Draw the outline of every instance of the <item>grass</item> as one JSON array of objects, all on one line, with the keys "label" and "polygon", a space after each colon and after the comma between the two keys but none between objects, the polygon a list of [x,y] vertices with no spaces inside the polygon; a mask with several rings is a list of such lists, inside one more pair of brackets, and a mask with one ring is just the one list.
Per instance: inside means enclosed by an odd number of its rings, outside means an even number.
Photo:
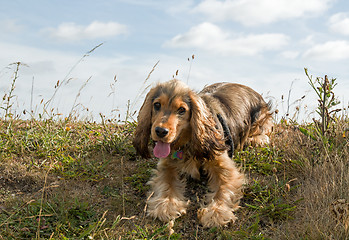
[{"label": "grass", "polygon": [[[174,232],[170,235],[168,225],[149,218],[145,214],[147,195],[149,188],[147,183],[157,163],[156,159],[143,160],[137,157],[131,142],[136,123],[131,121],[117,122],[101,115],[101,123],[77,120],[71,113],[66,118],[42,111],[38,118],[20,119],[11,111],[15,97],[14,92],[20,64],[16,62],[14,76],[9,93],[4,96],[1,108],[3,115],[0,119],[0,239],[348,239],[349,235],[348,201],[349,197],[349,146],[348,142],[349,124],[347,115],[338,116],[337,112],[326,111],[325,101],[319,111],[321,120],[310,123],[300,124],[293,120],[283,116],[276,126],[270,147],[247,148],[236,154],[234,159],[248,178],[240,208],[236,213],[239,218],[235,223],[223,228],[205,229],[198,224],[196,212],[200,205],[200,198],[207,189],[204,184],[188,179],[186,195],[191,201],[187,214],[176,220],[172,228]],[[332,85],[329,95],[334,96]],[[335,81],[326,81],[329,85]]]}]

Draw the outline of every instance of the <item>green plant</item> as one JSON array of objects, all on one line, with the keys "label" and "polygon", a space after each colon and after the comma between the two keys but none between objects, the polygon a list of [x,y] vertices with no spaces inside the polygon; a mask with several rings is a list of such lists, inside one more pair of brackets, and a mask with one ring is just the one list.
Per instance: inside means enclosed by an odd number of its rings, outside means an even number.
[{"label": "green plant", "polygon": [[138,165],[136,173],[135,173],[130,176],[125,177],[125,179],[126,183],[130,183],[130,184],[135,192],[144,197],[149,189],[149,185],[147,185],[147,183],[151,177],[152,171],[155,167],[155,163],[149,162],[139,162]]},{"label": "green plant", "polygon": [[40,236],[40,238],[48,238],[54,234],[65,236],[69,238],[74,237],[72,238],[78,237],[86,231],[91,225],[95,225],[98,220],[96,214],[86,202],[83,202],[76,199],[67,201],[58,197],[42,202],[44,200],[32,200],[25,203],[18,202],[7,212],[11,215],[7,217],[3,214],[0,215],[0,236],[9,237],[11,236],[15,239],[33,239]]},{"label": "green plant", "polygon": [[252,216],[253,218],[262,219],[266,222],[272,222],[279,221],[291,218],[291,214],[296,208],[295,202],[286,202],[288,191],[286,186],[287,182],[279,181],[275,181],[271,186],[262,184],[258,181],[254,179],[254,183],[246,189],[245,197],[247,202],[245,205],[256,212]]},{"label": "green plant", "polygon": [[150,229],[146,227],[142,227],[138,225],[135,225],[136,229],[132,231],[129,235],[130,235],[131,239],[137,239],[156,240],[177,239],[181,239],[179,234],[175,234],[169,235],[168,230],[168,224],[165,224],[165,225],[158,227],[153,228],[155,229]]},{"label": "green plant", "polygon": [[274,171],[276,171],[279,167],[281,170],[282,166],[281,162],[282,160],[282,152],[276,149],[268,147],[254,148],[251,147],[239,152],[234,155],[234,160],[242,165],[246,172],[251,172],[251,171],[265,175],[272,175]]},{"label": "green plant", "polygon": [[[317,77],[313,80],[312,76],[308,72],[307,68],[305,68],[305,73],[309,80],[309,84],[312,88],[316,94],[318,98],[318,106],[316,112],[320,116],[320,121],[314,119],[315,128],[320,137],[326,137],[329,133],[329,126],[335,122],[335,114],[342,110],[335,107],[341,103],[336,97],[333,91],[337,84],[335,77],[329,80],[326,74],[324,78]],[[311,137],[314,138],[314,136]]]},{"label": "green plant", "polygon": [[126,154],[135,155],[135,149],[133,148],[131,139],[136,125],[134,122],[126,122],[123,124],[117,124],[119,125],[114,124],[109,120],[105,120],[105,117],[101,114],[102,123],[103,131],[100,132],[100,134],[103,138],[99,145],[95,146],[98,148],[101,148],[108,152],[112,154],[121,154],[125,155]]}]

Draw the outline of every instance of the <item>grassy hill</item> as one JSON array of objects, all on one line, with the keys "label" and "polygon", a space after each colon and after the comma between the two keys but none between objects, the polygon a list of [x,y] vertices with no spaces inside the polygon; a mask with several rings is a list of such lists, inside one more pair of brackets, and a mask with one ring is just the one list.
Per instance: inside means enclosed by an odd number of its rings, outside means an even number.
[{"label": "grassy hill", "polygon": [[[191,202],[187,214],[176,220],[173,227],[174,233],[170,236],[168,225],[147,217],[145,212],[147,196],[149,189],[147,183],[157,163],[157,159],[145,160],[137,157],[131,143],[136,122],[125,122],[122,126],[112,119],[108,120],[103,118],[101,123],[79,121],[71,117],[65,118],[56,117],[26,120],[21,120],[10,114],[10,92],[2,104],[3,116],[0,120],[0,239],[349,239],[349,124],[347,113],[337,116],[326,103],[331,100],[322,99],[324,104],[319,106],[319,120],[302,125],[284,118],[276,125],[270,147],[247,147],[244,151],[235,154],[234,159],[248,178],[240,208],[236,213],[238,220],[226,227],[206,229],[198,224],[196,212],[207,189],[203,183],[188,179],[187,196]],[[318,93],[331,96],[332,89],[328,88]]]},{"label": "grassy hill", "polygon": [[[99,124],[86,122],[75,122],[71,120],[10,120],[0,120],[0,239],[165,239],[169,238],[166,224],[146,217],[145,210],[148,187],[146,183],[151,175],[151,169],[156,166],[157,159],[146,160],[136,157],[131,141],[135,123],[130,123],[120,126],[111,122]],[[284,121],[277,125],[271,146],[263,148],[249,148],[235,155],[235,160],[248,177],[241,209],[237,211],[238,221],[224,228],[203,229],[197,222],[196,211],[200,205],[200,198],[207,189],[205,185],[189,180],[187,193],[192,203],[187,214],[175,221],[174,232],[169,239],[346,239],[348,235],[348,211],[347,204],[349,186],[348,141],[346,137],[347,121],[339,119],[333,127],[331,144],[325,145],[321,140],[314,140],[300,131],[296,123],[289,124]],[[344,209],[335,211],[336,206]]]}]

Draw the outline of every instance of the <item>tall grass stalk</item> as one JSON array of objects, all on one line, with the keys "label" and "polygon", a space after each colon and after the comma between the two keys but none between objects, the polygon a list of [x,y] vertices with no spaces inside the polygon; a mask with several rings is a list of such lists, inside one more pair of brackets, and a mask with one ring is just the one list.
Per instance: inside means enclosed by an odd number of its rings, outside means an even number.
[{"label": "tall grass stalk", "polygon": [[74,109],[81,104],[77,104],[77,101],[80,96],[82,91],[86,86],[91,79],[92,77],[91,75],[83,84],[80,88],[76,96],[70,112],[68,116],[68,118],[71,118],[73,115]]},{"label": "tall grass stalk", "polygon": [[[190,73],[191,73],[192,63],[194,61],[190,61],[190,58],[188,58],[189,63],[190,62],[188,74],[187,79],[187,85],[189,83]],[[194,53],[191,57],[192,60],[194,60],[195,56],[194,57]]]},{"label": "tall grass stalk", "polygon": [[34,115],[33,114],[33,103],[34,89],[34,76],[32,79],[31,92],[30,107],[30,114]]},{"label": "tall grass stalk", "polygon": [[13,105],[12,99],[16,96],[14,94],[15,86],[16,82],[19,76],[19,70],[21,65],[25,65],[24,64],[20,62],[17,62],[10,64],[10,66],[15,65],[15,69],[14,71],[12,80],[9,92],[7,93],[3,96],[4,106],[1,106],[0,108],[4,110],[4,117],[6,121],[10,116],[11,119],[12,115],[11,112],[10,112]]},{"label": "tall grass stalk", "polygon": [[49,100],[45,102],[44,107],[45,109],[49,109],[50,105],[53,101],[58,91],[64,83],[66,85],[70,83],[71,78],[69,78],[70,75],[81,62],[98,48],[102,46],[105,43],[101,43],[99,44],[84,54],[73,66],[68,72],[65,76],[62,81],[60,81],[58,80],[56,84],[54,93],[53,94]]},{"label": "tall grass stalk", "polygon": [[147,92],[150,86],[151,85],[147,85],[147,83],[151,75],[155,70],[160,61],[160,60],[155,63],[155,64],[152,68],[148,75],[139,89],[137,94],[130,108],[128,108],[129,110],[127,114],[126,115],[125,122],[127,122],[130,117],[130,113],[134,112],[134,109],[136,105],[139,101],[142,96]]}]

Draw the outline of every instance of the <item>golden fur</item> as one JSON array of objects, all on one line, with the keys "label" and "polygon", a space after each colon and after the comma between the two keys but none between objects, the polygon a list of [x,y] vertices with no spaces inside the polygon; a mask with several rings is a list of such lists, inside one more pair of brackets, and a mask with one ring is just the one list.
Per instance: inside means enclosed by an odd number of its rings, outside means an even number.
[{"label": "golden fur", "polygon": [[[157,168],[153,177],[149,182],[153,192],[148,201],[148,214],[163,221],[173,220],[185,213],[188,202],[184,199],[185,183],[184,175],[188,175],[196,179],[200,179],[200,169],[208,175],[210,193],[206,194],[206,202],[209,204],[198,211],[198,216],[203,226],[207,227],[225,225],[236,220],[233,211],[237,209],[242,195],[242,187],[244,183],[244,176],[237,169],[231,155],[232,151],[241,149],[248,144],[264,144],[269,142],[269,136],[273,126],[271,114],[268,106],[260,95],[250,88],[242,85],[230,83],[218,83],[205,87],[201,92],[196,93],[183,83],[177,80],[172,80],[167,82],[158,84],[149,91],[140,110],[133,144],[140,155],[145,158],[151,157],[148,145],[151,138],[153,142],[162,142],[169,146],[171,153],[166,157],[160,158]],[[179,151],[183,152],[183,158],[177,158],[171,157],[172,153]]]}]

